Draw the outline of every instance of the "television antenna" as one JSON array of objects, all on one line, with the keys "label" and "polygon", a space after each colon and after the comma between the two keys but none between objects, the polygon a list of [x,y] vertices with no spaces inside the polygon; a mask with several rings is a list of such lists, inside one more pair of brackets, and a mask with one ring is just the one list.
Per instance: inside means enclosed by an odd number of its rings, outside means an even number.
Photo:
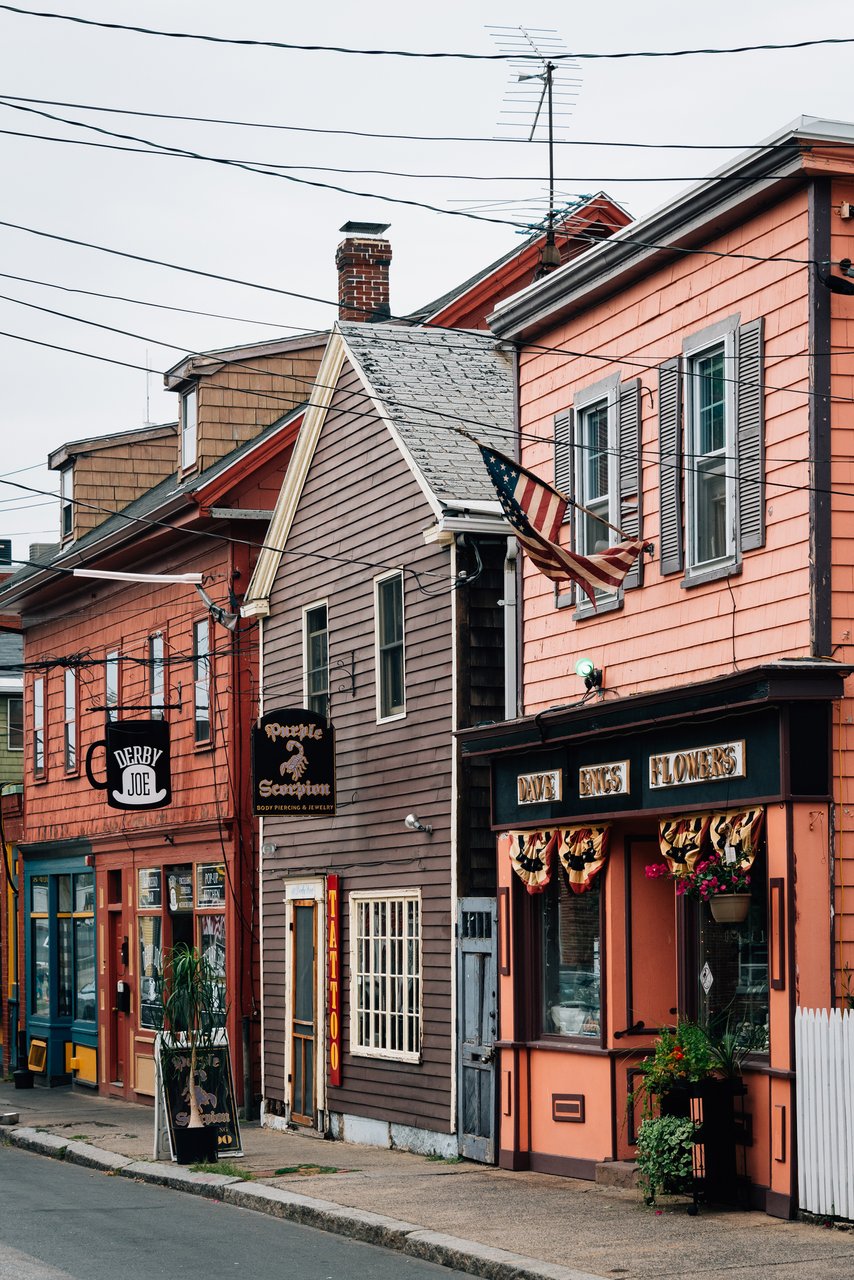
[{"label": "television antenna", "polygon": [[[541,266],[544,272],[561,265],[555,238],[555,180],[554,149],[558,133],[567,127],[582,85],[580,62],[569,56],[563,40],[554,29],[525,27],[488,26],[487,29],[501,52],[510,55],[509,68],[510,80],[505,96],[505,104],[500,113],[499,128],[524,132],[528,142],[546,142],[548,149],[548,180],[547,213],[545,223],[546,237]],[[559,62],[553,60],[561,54]]]}]

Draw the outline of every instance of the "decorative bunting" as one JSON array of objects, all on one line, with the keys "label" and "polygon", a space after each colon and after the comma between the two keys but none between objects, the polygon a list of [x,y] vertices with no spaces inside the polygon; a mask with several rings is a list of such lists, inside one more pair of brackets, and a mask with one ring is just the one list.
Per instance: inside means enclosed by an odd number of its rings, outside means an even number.
[{"label": "decorative bunting", "polygon": [[593,878],[604,867],[608,851],[610,824],[592,826],[572,826],[561,831],[558,852],[571,889],[575,894],[581,894],[591,888]]},{"label": "decorative bunting", "polygon": [[737,861],[745,868],[751,866],[755,857],[765,817],[765,809],[759,805],[734,812],[718,812],[711,815],[710,836],[713,849],[723,860],[731,863]]},{"label": "decorative bunting", "polygon": [[711,813],[661,819],[659,826],[659,842],[661,854],[666,860],[673,875],[678,876],[694,869],[709,829]]},{"label": "decorative bunting", "polygon": [[560,831],[546,831],[542,832],[510,832],[510,858],[514,869],[525,885],[529,894],[542,893],[551,881],[553,856],[559,839]]}]

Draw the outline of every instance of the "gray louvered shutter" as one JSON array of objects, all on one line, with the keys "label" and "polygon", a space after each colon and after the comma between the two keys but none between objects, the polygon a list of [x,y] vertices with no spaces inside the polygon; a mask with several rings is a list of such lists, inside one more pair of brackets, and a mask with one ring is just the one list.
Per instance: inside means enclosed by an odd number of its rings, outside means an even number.
[{"label": "gray louvered shutter", "polygon": [[760,318],[739,328],[737,335],[736,386],[736,437],[738,512],[741,551],[747,551],[764,546],[765,536],[764,388],[764,319]]},{"label": "gray louvered shutter", "polygon": [[[641,418],[640,379],[634,379],[621,384],[619,389],[618,412],[620,497],[620,527],[627,537],[634,538],[640,536],[641,528]],[[643,585],[643,552],[623,582],[623,589],[627,590]]]},{"label": "gray louvered shutter", "polygon": [[659,366],[659,455],[660,477],[660,538],[659,557],[660,573],[665,574],[680,572],[683,568],[682,507],[681,495],[682,443],[681,369],[679,357],[675,357]]},{"label": "gray louvered shutter", "polygon": [[[570,409],[554,416],[554,486],[569,498],[573,498],[575,493],[574,456],[574,412]],[[573,588],[567,583],[562,589],[556,585],[555,594],[556,601],[565,606],[573,600]],[[569,546],[573,548],[575,531],[574,516],[574,508],[571,502],[567,505],[564,523],[569,525]]]}]

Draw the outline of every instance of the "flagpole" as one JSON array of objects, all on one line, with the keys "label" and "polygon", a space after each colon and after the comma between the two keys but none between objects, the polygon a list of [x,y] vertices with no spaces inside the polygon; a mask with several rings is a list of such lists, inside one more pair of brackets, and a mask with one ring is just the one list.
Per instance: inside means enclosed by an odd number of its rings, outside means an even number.
[{"label": "flagpole", "polygon": [[[554,486],[548,485],[576,510],[601,523],[614,532],[624,541],[628,541],[629,537],[625,532]],[[503,457],[515,467],[529,475],[540,484],[548,483],[527,470],[522,464],[502,454],[500,450],[495,449],[491,446],[485,446],[474,436],[464,428],[455,425],[453,429],[468,439],[480,448],[489,448],[491,452]]]}]

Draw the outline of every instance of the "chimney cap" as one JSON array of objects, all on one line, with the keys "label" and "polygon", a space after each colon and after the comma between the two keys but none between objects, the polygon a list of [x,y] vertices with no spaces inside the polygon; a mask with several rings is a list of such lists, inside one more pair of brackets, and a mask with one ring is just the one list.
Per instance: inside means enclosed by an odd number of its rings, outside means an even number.
[{"label": "chimney cap", "polygon": [[391,224],[385,224],[368,222],[348,221],[338,229],[349,236],[360,237],[381,237]]}]

